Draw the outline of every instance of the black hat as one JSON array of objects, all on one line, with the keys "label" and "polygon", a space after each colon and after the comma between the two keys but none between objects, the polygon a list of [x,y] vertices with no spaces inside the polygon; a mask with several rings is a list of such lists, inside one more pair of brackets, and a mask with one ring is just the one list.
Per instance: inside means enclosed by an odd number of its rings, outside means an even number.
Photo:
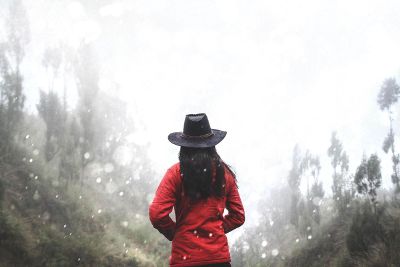
[{"label": "black hat", "polygon": [[186,147],[203,148],[212,147],[222,141],[228,132],[215,129],[211,129],[207,116],[204,112],[199,114],[188,114],[185,119],[183,132],[174,132],[168,135],[168,140],[175,145]]}]

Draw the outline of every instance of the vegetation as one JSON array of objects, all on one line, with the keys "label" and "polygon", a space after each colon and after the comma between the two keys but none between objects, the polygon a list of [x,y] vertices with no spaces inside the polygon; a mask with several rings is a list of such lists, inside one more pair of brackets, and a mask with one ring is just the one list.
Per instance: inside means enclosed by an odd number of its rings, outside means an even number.
[{"label": "vegetation", "polygon": [[[11,1],[6,24],[8,39],[0,45],[0,266],[164,266],[169,244],[158,235],[147,221],[147,205],[154,188],[153,178],[154,173],[147,158],[147,146],[139,144],[131,137],[136,123],[128,116],[125,103],[116,97],[99,90],[98,85],[99,74],[95,63],[96,55],[89,45],[83,44],[76,50],[66,47],[50,48],[45,51],[42,64],[49,72],[49,87],[41,91],[37,106],[38,115],[28,114],[24,109],[25,99],[23,77],[20,66],[24,56],[25,47],[29,42],[29,23],[21,1]],[[62,98],[58,93],[60,88],[55,86],[54,80],[61,79],[68,75],[72,76],[80,93],[77,107],[69,107],[66,98],[66,88],[71,85],[64,79]]]},{"label": "vegetation", "polygon": [[[232,255],[234,266],[340,266],[400,266],[400,208],[398,184],[398,157],[394,144],[395,138],[391,108],[398,100],[399,88],[394,78],[385,80],[378,97],[378,105],[383,110],[389,110],[390,127],[389,133],[384,142],[383,149],[386,154],[391,149],[392,154],[393,172],[391,176],[394,187],[392,192],[379,190],[382,182],[381,161],[375,153],[368,158],[364,155],[360,164],[353,175],[349,173],[349,159],[335,131],[331,136],[331,143],[327,151],[333,168],[332,183],[332,199],[324,198],[322,183],[317,179],[321,168],[318,156],[313,156],[307,151],[303,154],[297,144],[293,150],[292,165],[287,178],[288,184],[280,189],[271,190],[260,203],[259,211],[262,215],[257,226],[246,230],[233,246]],[[307,186],[305,194],[299,189],[303,179]],[[309,185],[310,176],[315,179],[310,192]]]},{"label": "vegetation", "polygon": [[[76,49],[62,43],[46,48],[41,59],[49,81],[47,88],[42,88],[33,115],[27,111],[23,67],[26,49],[30,42],[29,18],[20,0],[9,1],[9,11],[4,13],[5,41],[0,44],[0,266],[166,266],[171,244],[154,230],[147,219],[147,208],[155,188],[154,172],[147,154],[149,148],[136,140],[137,122],[128,114],[126,103],[117,96],[102,90],[99,85],[100,67],[94,47],[83,41]],[[391,178],[393,185],[392,192],[381,188],[382,179],[381,160],[376,153],[364,158],[355,170],[351,170],[349,157],[337,133],[332,132],[327,152],[332,168],[332,192],[324,192],[321,174],[321,156],[295,146],[290,167],[283,186],[269,190],[259,204],[260,221],[254,227],[246,229],[231,247],[233,266],[400,266],[400,189],[399,166],[400,158],[395,145],[396,138],[394,108],[398,100],[400,89],[395,78],[388,78],[383,83],[377,97],[378,107],[388,115],[390,123],[382,148],[385,153],[389,153],[392,165]],[[69,104],[67,93],[72,89],[77,89],[77,105]],[[305,182],[306,190],[300,190]]]}]

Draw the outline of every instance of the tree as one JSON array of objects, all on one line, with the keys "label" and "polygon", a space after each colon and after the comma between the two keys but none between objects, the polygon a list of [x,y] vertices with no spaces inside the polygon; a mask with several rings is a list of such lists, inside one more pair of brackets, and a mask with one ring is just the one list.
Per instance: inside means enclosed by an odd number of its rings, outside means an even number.
[{"label": "tree", "polygon": [[332,187],[333,199],[335,201],[335,205],[339,213],[339,215],[343,215],[354,194],[351,187],[348,185],[351,184],[347,181],[349,178],[348,174],[349,164],[349,160],[347,154],[344,150],[341,141],[337,137],[337,133],[332,131],[331,140],[331,144],[327,151],[328,155],[331,159],[331,164],[333,168],[333,183]]},{"label": "tree", "polygon": [[[321,167],[319,157],[311,154],[308,150],[304,156],[301,163],[301,172],[302,178],[306,178],[307,184],[306,201],[302,200],[298,205],[299,211],[302,210],[301,215],[301,221],[302,221],[300,229],[302,233],[309,234],[312,229],[312,224],[313,220],[316,224],[320,224],[320,201],[324,195],[323,187],[322,182],[319,181],[319,175]],[[311,177],[313,179],[312,184],[310,189],[310,181]]]},{"label": "tree", "polygon": [[382,111],[383,110],[390,110],[392,105],[396,103],[400,94],[400,88],[395,79],[393,78],[389,78],[384,81],[384,82],[378,95],[378,97],[377,101]]},{"label": "tree", "polygon": [[81,132],[81,128],[76,119],[75,116],[69,116],[70,119],[67,121],[63,139],[63,144],[61,150],[60,160],[59,167],[59,176],[66,180],[66,184],[68,187],[69,182],[78,180],[80,176],[79,170],[80,172],[81,160],[79,146],[80,145],[79,140]]},{"label": "tree", "polygon": [[48,89],[51,91],[55,89],[55,84],[56,80],[62,80],[63,84],[63,102],[64,112],[67,113],[67,95],[68,81],[76,77],[72,77],[74,58],[75,54],[75,50],[65,43],[61,43],[56,46],[47,47],[43,55],[42,64],[46,69],[49,78],[48,85]]},{"label": "tree", "polygon": [[320,224],[321,217],[320,210],[320,202],[324,196],[323,183],[317,180],[313,183],[313,184],[311,188],[311,199],[310,197],[311,202],[310,202],[312,209],[312,217],[314,221],[318,224]]},{"label": "tree", "polygon": [[46,68],[49,78],[49,84],[48,86],[49,90],[54,90],[54,85],[56,77],[57,78],[60,67],[62,62],[62,58],[61,51],[58,49],[54,47],[48,47],[45,51],[43,56],[42,65]]},{"label": "tree", "polygon": [[[75,118],[70,119],[67,108],[67,87],[68,74],[71,74],[71,68],[73,52],[71,48],[65,45],[61,44],[57,46],[47,47],[43,55],[42,64],[46,69],[48,78],[48,93],[40,91],[40,101],[37,107],[39,114],[46,123],[46,132],[45,155],[47,161],[51,161],[58,153],[58,160],[54,162],[58,164],[59,178],[64,178],[67,183],[79,176],[79,150],[75,139],[80,137],[73,136],[76,132],[78,126]],[[59,89],[63,89],[63,99],[62,102],[57,91],[62,91]],[[56,86],[58,80],[63,81],[63,86]]]},{"label": "tree", "polygon": [[95,107],[94,102],[97,96],[99,89],[98,82],[99,78],[99,74],[93,50],[90,45],[85,44],[80,47],[74,65],[74,70],[79,97],[78,111],[82,133],[80,145],[81,157],[81,184],[83,181],[83,170],[88,163],[94,160],[94,152],[97,145],[95,136],[97,127],[94,123],[94,119]]},{"label": "tree", "polygon": [[372,154],[368,160],[368,162],[364,155],[360,165],[357,169],[354,179],[354,182],[356,185],[358,193],[365,195],[369,198],[374,207],[374,211],[376,214],[377,194],[377,189],[381,186],[382,178],[381,173],[380,160],[376,154]]},{"label": "tree", "polygon": [[57,94],[51,91],[47,93],[40,91],[40,101],[37,105],[37,109],[39,114],[42,118],[46,124],[46,135],[45,152],[46,160],[50,161],[61,148],[62,146],[62,136],[64,133],[64,116],[65,116],[63,108]]},{"label": "tree", "polygon": [[24,49],[30,40],[30,34],[29,25],[26,12],[20,0],[16,0],[11,3],[8,16],[6,19],[6,42],[0,44],[0,119],[1,129],[0,148],[6,156],[9,154],[11,145],[17,135],[16,132],[17,127],[22,118],[25,99],[23,92],[23,77],[20,71],[20,67],[24,56]]},{"label": "tree", "polygon": [[300,186],[302,169],[301,164],[302,164],[301,159],[300,150],[298,145],[297,144],[294,148],[293,152],[292,161],[292,167],[289,173],[288,179],[288,183],[291,190],[291,200],[290,217],[290,221],[294,226],[298,227],[299,214],[298,207],[298,203],[301,196],[300,190],[299,187]]},{"label": "tree", "polygon": [[382,148],[386,154],[390,149],[392,156],[392,166],[393,172],[391,176],[392,181],[395,186],[395,193],[400,193],[400,184],[399,169],[400,155],[396,154],[395,147],[395,136],[393,128],[393,120],[391,107],[397,102],[400,94],[400,87],[394,78],[389,78],[384,81],[380,91],[378,95],[377,101],[379,106],[382,111],[387,111],[390,123],[389,132],[384,141]]},{"label": "tree", "polygon": [[301,173],[302,175],[306,175],[307,185],[307,198],[311,197],[310,196],[310,189],[309,180],[310,176],[314,179],[314,183],[318,182],[319,173],[321,168],[319,157],[311,155],[309,151],[307,151],[301,162]]},{"label": "tree", "polygon": [[313,220],[318,224],[320,223],[320,202],[324,196],[324,194],[323,185],[321,181],[319,181],[319,175],[321,167],[319,158],[320,157],[316,156],[310,158],[310,164],[311,174],[313,178],[313,183],[311,187],[310,193],[308,197],[309,212]]}]

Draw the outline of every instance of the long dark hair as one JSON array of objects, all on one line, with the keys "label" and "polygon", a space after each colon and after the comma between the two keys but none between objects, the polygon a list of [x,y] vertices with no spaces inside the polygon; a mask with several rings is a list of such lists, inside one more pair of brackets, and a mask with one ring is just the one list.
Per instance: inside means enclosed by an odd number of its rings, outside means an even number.
[{"label": "long dark hair", "polygon": [[188,195],[191,200],[205,199],[211,196],[222,197],[225,192],[225,168],[231,173],[236,181],[236,176],[228,165],[224,163],[218,154],[215,147],[203,148],[197,148],[181,147],[179,154],[180,168],[181,175],[183,179],[183,185],[185,194]]}]

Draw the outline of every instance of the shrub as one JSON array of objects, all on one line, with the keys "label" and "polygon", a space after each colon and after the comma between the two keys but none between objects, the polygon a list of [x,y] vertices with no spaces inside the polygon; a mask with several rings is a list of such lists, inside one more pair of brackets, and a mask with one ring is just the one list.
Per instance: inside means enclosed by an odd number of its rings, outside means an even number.
[{"label": "shrub", "polygon": [[365,202],[356,212],[353,217],[349,232],[346,239],[346,243],[350,254],[352,257],[356,257],[368,255],[369,248],[375,244],[383,241],[383,229],[378,220],[378,216],[374,214],[371,204],[369,202]]}]

